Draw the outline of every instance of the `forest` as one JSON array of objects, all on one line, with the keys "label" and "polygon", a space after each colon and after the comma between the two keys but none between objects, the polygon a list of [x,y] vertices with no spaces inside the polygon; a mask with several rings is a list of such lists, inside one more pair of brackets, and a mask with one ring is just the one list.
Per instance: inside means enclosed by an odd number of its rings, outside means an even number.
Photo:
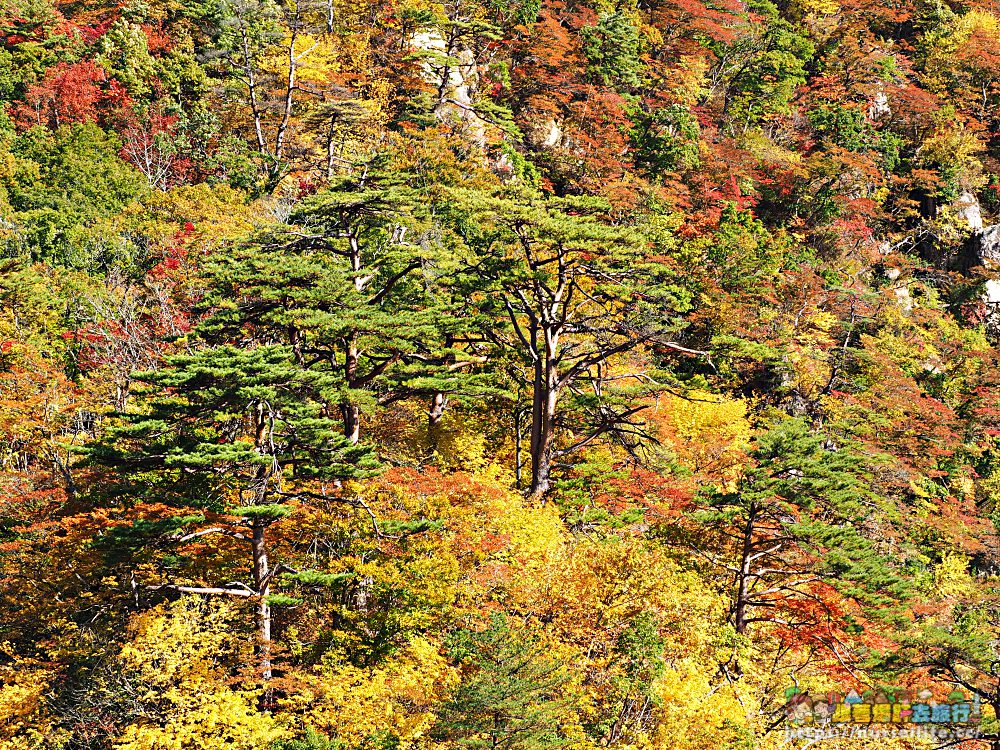
[{"label": "forest", "polygon": [[0,750],[763,750],[812,744],[787,735],[793,703],[799,726],[820,723],[819,694],[873,698],[869,721],[889,721],[917,695],[961,724],[974,700],[975,737],[946,743],[908,736],[825,740],[822,748],[1000,748],[1000,8],[987,0],[0,0]]}]

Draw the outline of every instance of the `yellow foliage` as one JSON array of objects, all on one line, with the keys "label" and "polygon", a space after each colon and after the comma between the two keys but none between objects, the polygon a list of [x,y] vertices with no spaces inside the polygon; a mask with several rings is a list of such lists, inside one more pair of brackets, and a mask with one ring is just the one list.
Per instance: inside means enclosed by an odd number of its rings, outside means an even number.
[{"label": "yellow foliage", "polygon": [[[202,692],[184,695],[178,706],[178,713],[163,726],[132,725],[127,728],[123,736],[114,746],[118,750],[214,750],[221,747],[256,750],[282,738],[287,733],[279,727],[271,716],[257,712],[250,697],[220,686],[204,688]],[[172,691],[171,697],[181,697],[181,693]]]},{"label": "yellow foliage", "polygon": [[728,398],[708,393],[692,392],[685,398],[670,395],[658,408],[653,418],[660,424],[663,435],[681,462],[699,476],[729,484],[737,479],[745,458],[744,452],[749,443],[751,431],[747,418],[747,405],[745,400]]},{"label": "yellow foliage", "polygon": [[[330,83],[331,77],[342,71],[342,57],[344,52],[339,45],[340,40],[335,37],[327,35],[319,36],[299,32],[294,42],[294,49],[289,49],[292,42],[291,36],[286,37],[282,45],[261,60],[261,67],[283,81],[288,77],[290,53],[296,57],[295,77],[298,84],[324,85]],[[348,41],[356,44],[358,40],[352,36]]]},{"label": "yellow foliage", "polygon": [[746,737],[751,731],[746,710],[740,702],[740,697],[730,684],[721,689],[714,689],[710,678],[711,670],[689,662],[683,662],[676,667],[666,670],[653,687],[659,704],[655,708],[656,727],[650,745],[665,750],[702,750],[708,747],[722,749],[745,746]]},{"label": "yellow foliage", "polygon": [[510,545],[509,554],[528,570],[553,559],[567,540],[567,534],[556,507],[552,505],[539,508],[526,507],[518,502],[505,505],[504,512],[495,519],[495,529],[497,533],[507,537]]},{"label": "yellow foliage", "polygon": [[[378,488],[392,491],[391,500],[383,494],[375,500],[382,508],[389,502],[398,509],[405,508],[407,517],[427,517],[444,521],[449,532],[449,544],[456,545],[457,549],[426,539],[415,538],[412,543],[428,544],[428,553],[440,559],[454,555],[456,560],[461,556],[463,569],[481,562],[488,555],[493,561],[514,566],[522,573],[548,564],[560,553],[569,538],[555,505],[533,507],[518,493],[510,490],[509,477],[502,471],[488,470],[473,476],[465,473],[441,474],[431,481],[409,486],[397,480]],[[497,551],[485,552],[481,543],[485,536],[497,541]]]},{"label": "yellow foliage", "polygon": [[935,593],[942,598],[961,598],[974,593],[976,586],[975,579],[968,573],[969,561],[967,556],[957,553],[946,553],[941,561],[934,569],[934,579]]},{"label": "yellow foliage", "polygon": [[802,166],[802,157],[800,153],[773,141],[760,128],[751,128],[741,135],[739,142],[741,146],[751,153],[763,163],[776,169],[789,170],[800,175],[809,174]]},{"label": "yellow foliage", "polygon": [[13,659],[10,665],[0,669],[0,750],[39,750],[60,745],[57,741],[60,733],[53,729],[53,722],[46,709],[45,696],[54,677],[54,672],[13,655],[11,644],[5,643],[0,646],[0,653],[5,657],[5,661]]},{"label": "yellow foliage", "polygon": [[256,711],[256,692],[236,690],[228,686],[218,656],[228,650],[230,639],[226,619],[230,612],[228,603],[185,597],[174,603],[164,605],[136,617],[136,635],[122,650],[120,657],[122,668],[133,676],[131,683],[137,686],[136,700],[145,707],[142,720],[128,726],[114,744],[115,750],[214,750],[222,746],[234,750],[258,750],[289,734],[271,715]]},{"label": "yellow foliage", "polygon": [[625,628],[648,617],[655,626],[664,648],[658,656],[673,667],[654,688],[663,706],[652,719],[651,729],[629,735],[634,746],[672,747],[670,738],[691,734],[693,742],[708,737],[708,731],[696,735],[683,724],[696,722],[696,698],[710,695],[706,677],[689,673],[697,662],[706,664],[706,674],[713,674],[723,656],[717,652],[718,629],[711,624],[724,616],[725,601],[694,573],[682,570],[662,549],[633,538],[597,542],[581,541],[563,546],[561,554],[553,557],[550,564],[526,577],[508,595],[508,608],[529,613],[542,627],[551,650],[568,663],[573,663],[585,699],[581,706],[581,719],[586,721],[618,711],[624,694],[619,692],[624,676],[618,651],[618,638]]},{"label": "yellow foliage", "polygon": [[461,413],[452,410],[446,412],[440,423],[439,437],[436,450],[444,466],[474,471],[484,468],[488,462],[487,453],[487,438],[483,430],[477,429],[478,424],[469,424],[469,420]]},{"label": "yellow foliage", "polygon": [[413,400],[396,403],[374,415],[373,431],[378,439],[391,446],[392,451],[408,462],[420,463],[433,453],[435,465],[443,469],[479,473],[491,473],[502,468],[493,455],[497,449],[495,442],[488,446],[492,434],[499,432],[494,414],[472,415],[458,406],[449,405],[431,434],[427,421],[428,402]]},{"label": "yellow foliage", "polygon": [[986,151],[986,147],[976,134],[967,129],[963,122],[948,122],[942,117],[933,133],[923,141],[918,150],[921,160],[927,165],[945,165],[957,169],[961,187],[968,189],[975,189],[981,185],[982,164],[978,156]]},{"label": "yellow foliage", "polygon": [[166,192],[154,191],[141,203],[129,207],[118,221],[125,220],[131,229],[138,229],[157,244],[170,242],[186,223],[190,222],[201,241],[214,243],[242,237],[252,230],[260,219],[260,212],[252,205],[248,205],[243,194],[225,185],[210,185],[206,182],[193,185],[175,187]]},{"label": "yellow foliage", "polygon": [[285,702],[285,707],[299,717],[305,726],[330,737],[334,737],[348,747],[359,747],[371,736],[389,732],[398,738],[400,750],[418,745],[436,718],[433,706],[457,680],[457,671],[448,665],[437,645],[428,640],[416,638],[405,649],[376,667],[369,669],[336,663],[336,656],[329,656],[311,673],[301,677],[294,695]]},{"label": "yellow foliage", "polygon": [[944,92],[951,86],[958,84],[963,76],[958,64],[956,53],[965,46],[973,35],[979,35],[1000,45],[1000,20],[986,9],[974,8],[962,15],[956,16],[927,35],[923,42],[926,47],[926,57],[924,81],[930,89],[940,93]]},{"label": "yellow foliage", "polygon": [[835,0],[799,0],[798,4],[807,15],[824,16],[836,14],[840,11],[840,4]]},{"label": "yellow foliage", "polygon": [[[909,376],[937,370],[946,375],[942,384],[943,394],[946,400],[953,395],[960,397],[970,378],[984,366],[978,353],[989,351],[990,345],[982,332],[972,329],[963,329],[953,317],[945,315],[924,316],[919,325],[904,313],[898,305],[888,305],[880,313],[881,330],[874,337],[863,333],[861,340],[866,349],[885,354]],[[938,304],[929,289],[920,288],[922,305],[929,308]],[[961,351],[949,351],[941,346],[942,342],[960,342]]]},{"label": "yellow foliage", "polygon": [[959,44],[965,43],[973,33],[980,32],[995,38],[1000,42],[1000,19],[985,9],[973,8],[955,20],[955,41]]},{"label": "yellow foliage", "polygon": [[975,492],[974,496],[978,505],[989,508],[995,508],[1000,501],[1000,472],[995,472],[982,478],[975,482]]},{"label": "yellow foliage", "polygon": [[614,624],[630,622],[644,612],[654,612],[665,626],[663,634],[668,657],[682,657],[706,649],[715,636],[715,629],[708,624],[721,613],[725,602],[694,573],[682,570],[660,549],[630,538],[595,542],[586,541],[566,546],[547,568],[523,582],[521,590],[513,593],[523,610],[535,612],[563,640],[587,648],[601,638],[610,638]]},{"label": "yellow foliage", "polygon": [[942,124],[924,141],[920,148],[920,152],[923,158],[928,161],[947,165],[958,164],[962,165],[979,164],[977,156],[986,150],[985,146],[975,134],[965,129],[961,123],[950,126]]},{"label": "yellow foliage", "polygon": [[710,66],[705,56],[701,55],[682,55],[677,66],[671,69],[669,80],[672,94],[677,98],[678,102],[687,106],[694,106],[710,88],[708,77]]}]

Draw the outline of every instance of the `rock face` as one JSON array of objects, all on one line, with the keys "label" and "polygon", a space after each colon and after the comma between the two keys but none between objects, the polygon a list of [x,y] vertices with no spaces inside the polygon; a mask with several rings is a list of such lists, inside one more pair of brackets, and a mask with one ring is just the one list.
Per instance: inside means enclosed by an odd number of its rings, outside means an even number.
[{"label": "rock face", "polygon": [[474,110],[474,99],[479,80],[479,73],[474,53],[469,49],[452,47],[438,29],[425,29],[414,33],[409,40],[413,49],[425,53],[423,63],[423,78],[436,89],[438,101],[434,112],[442,122],[460,122],[475,142],[481,145],[485,142],[486,123]]},{"label": "rock face", "polygon": [[957,217],[966,223],[969,229],[976,231],[983,229],[983,223],[979,201],[973,193],[966,191],[960,195],[953,205]]},{"label": "rock face", "polygon": [[990,279],[985,282],[982,298],[983,302],[993,306],[1000,305],[1000,279]]},{"label": "rock face", "polygon": [[907,284],[905,280],[900,281],[901,271],[899,268],[887,268],[884,273],[886,277],[892,284],[891,288],[901,309],[905,312],[911,312],[914,306],[914,303]]},{"label": "rock face", "polygon": [[988,279],[985,283],[980,298],[986,309],[986,316],[985,320],[987,332],[996,337],[1000,332],[1000,280],[996,279]]},{"label": "rock face", "polygon": [[535,148],[553,148],[560,144],[563,139],[563,132],[556,119],[551,118],[536,124],[529,132],[527,138],[529,144]]},{"label": "rock face", "polygon": [[993,225],[978,229],[972,235],[967,245],[967,259],[966,266],[970,268],[978,266],[982,266],[988,270],[1000,270],[1000,225]]},{"label": "rock face", "polygon": [[[1000,269],[1000,225],[991,225],[975,231],[966,246],[966,270],[979,267],[995,275]],[[980,298],[986,309],[986,331],[994,336],[1000,336],[1000,278],[988,278],[983,285]]]},{"label": "rock face", "polygon": [[876,121],[892,113],[886,93],[879,91],[870,103],[867,112],[869,119]]}]

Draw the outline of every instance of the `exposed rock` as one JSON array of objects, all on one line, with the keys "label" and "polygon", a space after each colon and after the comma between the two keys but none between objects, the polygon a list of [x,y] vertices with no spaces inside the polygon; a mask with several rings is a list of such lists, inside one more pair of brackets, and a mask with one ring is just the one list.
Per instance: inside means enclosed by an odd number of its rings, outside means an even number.
[{"label": "exposed rock", "polygon": [[933,357],[924,361],[922,365],[923,370],[929,374],[936,375],[942,374],[945,370],[941,367],[942,363],[938,357]]},{"label": "exposed rock", "polygon": [[431,28],[415,32],[410,39],[410,45],[416,50],[426,53],[422,66],[424,71],[423,78],[438,91],[438,101],[434,112],[442,122],[457,122],[463,125],[476,143],[482,146],[485,142],[486,122],[475,113],[474,102],[475,91],[479,78],[479,72],[473,51],[465,48],[449,48],[448,42],[439,30]]},{"label": "exposed rock", "polygon": [[892,290],[897,300],[897,302],[904,312],[911,312],[914,306],[913,300],[910,294],[907,282],[904,280],[900,280],[902,273],[901,269],[892,267],[883,268],[884,277],[893,283]]},{"label": "exposed rock", "polygon": [[982,298],[983,302],[989,305],[1000,305],[1000,279],[990,279],[985,282]]},{"label": "exposed rock", "polygon": [[493,166],[494,170],[503,175],[509,176],[513,175],[515,167],[513,160],[507,152],[501,152],[494,162]]},{"label": "exposed rock", "polygon": [[967,254],[966,266],[970,268],[980,266],[990,270],[1000,269],[1000,225],[992,225],[980,229],[974,232],[966,246]]},{"label": "exposed rock", "polygon": [[887,95],[883,92],[878,92],[868,107],[867,114],[870,120],[875,121],[885,116],[890,115],[892,111],[889,105]]},{"label": "exposed rock", "polygon": [[987,333],[995,337],[1000,333],[1000,279],[988,279],[983,286],[980,298],[985,307],[985,321]]},{"label": "exposed rock", "polygon": [[912,297],[906,284],[902,284],[902,285],[894,287],[894,292],[898,303],[905,312],[911,312],[914,306]]},{"label": "exposed rock", "polygon": [[530,145],[535,148],[552,148],[559,145],[563,139],[563,131],[559,124],[554,118],[550,118],[533,126],[528,134],[527,139]]},{"label": "exposed rock", "polygon": [[966,223],[969,229],[974,230],[979,230],[983,228],[983,223],[980,205],[978,200],[973,193],[966,191],[961,194],[956,201],[952,204],[957,217]]}]

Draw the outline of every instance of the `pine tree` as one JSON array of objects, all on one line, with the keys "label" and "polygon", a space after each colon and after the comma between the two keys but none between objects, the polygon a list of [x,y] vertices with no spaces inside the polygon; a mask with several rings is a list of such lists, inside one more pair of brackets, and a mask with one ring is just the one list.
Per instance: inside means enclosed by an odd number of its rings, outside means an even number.
[{"label": "pine tree", "polygon": [[468,323],[457,316],[451,295],[441,288],[441,280],[455,263],[422,206],[420,194],[395,179],[374,174],[359,180],[346,180],[301,202],[285,225],[217,260],[212,268],[214,292],[207,301],[216,310],[200,331],[213,341],[280,341],[289,346],[299,366],[329,375],[336,383],[336,396],[330,403],[341,410],[344,433],[353,444],[361,439],[361,415],[377,405],[413,396],[429,397],[473,387],[467,375],[483,358],[467,334]]},{"label": "pine tree", "polygon": [[636,230],[615,226],[605,220],[607,204],[598,199],[546,198],[528,191],[489,194],[466,192],[456,194],[452,220],[470,249],[461,274],[485,338],[490,341],[517,383],[530,395],[531,494],[539,497],[549,490],[554,463],[601,438],[609,439],[632,451],[647,437],[636,415],[648,407],[636,398],[656,390],[649,373],[621,363],[625,354],[646,346],[661,354],[680,352],[699,354],[672,340],[684,325],[681,315],[691,304],[686,290],[669,263],[655,257],[645,238]]},{"label": "pine tree", "polygon": [[864,598],[867,592],[881,592],[882,597],[900,596],[905,589],[886,558],[879,554],[869,530],[891,514],[887,502],[870,491],[865,459],[848,447],[836,447],[833,441],[811,432],[803,419],[787,419],[759,437],[750,455],[751,463],[732,492],[714,490],[707,498],[707,508],[696,515],[699,521],[720,537],[719,545],[731,553],[724,559],[703,550],[704,537],[694,543],[696,550],[728,573],[734,587],[731,620],[738,633],[744,633],[752,623],[766,622],[790,625],[809,624],[784,620],[784,611],[797,601],[817,596],[809,587],[826,582],[840,588],[842,595]]},{"label": "pine tree", "polygon": [[[874,656],[871,665],[877,673],[891,681],[918,671],[927,671],[931,676],[966,692],[973,705],[989,705],[996,716],[1000,716],[1000,676],[997,669],[1000,664],[1000,601],[997,588],[987,576],[974,579],[964,567],[959,575],[960,585],[948,587],[948,591],[939,591],[941,601],[925,603],[923,615],[909,630],[898,635],[898,648]],[[992,750],[1000,750],[1000,731],[995,718],[981,722],[981,741]]]},{"label": "pine tree", "polygon": [[337,500],[324,486],[372,474],[377,465],[368,448],[354,444],[342,435],[337,421],[325,413],[335,385],[329,376],[299,367],[287,346],[267,346],[244,350],[227,345],[167,358],[162,369],[138,377],[151,388],[147,408],[140,413],[120,415],[121,424],[108,430],[102,441],[89,450],[89,462],[112,468],[124,481],[117,494],[126,503],[152,498],[179,508],[205,510],[220,518],[218,523],[206,523],[204,514],[178,516],[150,526],[139,524],[119,536],[146,537],[149,544],[173,543],[179,545],[210,534],[223,535],[249,547],[250,582],[229,583],[223,586],[166,584],[167,588],[185,592],[246,597],[257,602],[256,622],[263,678],[271,674],[271,589],[275,576],[285,570],[270,559],[268,528],[293,513],[292,501]]},{"label": "pine tree", "polygon": [[435,738],[453,741],[457,744],[475,750],[537,750],[560,747],[571,744],[562,727],[572,714],[574,701],[566,695],[570,676],[561,663],[546,652],[545,646],[538,638],[512,628],[504,615],[494,615],[487,629],[480,631],[460,630],[450,636],[448,644],[448,655],[461,664],[465,673],[461,683],[450,698],[441,708],[438,722],[432,733]]}]

